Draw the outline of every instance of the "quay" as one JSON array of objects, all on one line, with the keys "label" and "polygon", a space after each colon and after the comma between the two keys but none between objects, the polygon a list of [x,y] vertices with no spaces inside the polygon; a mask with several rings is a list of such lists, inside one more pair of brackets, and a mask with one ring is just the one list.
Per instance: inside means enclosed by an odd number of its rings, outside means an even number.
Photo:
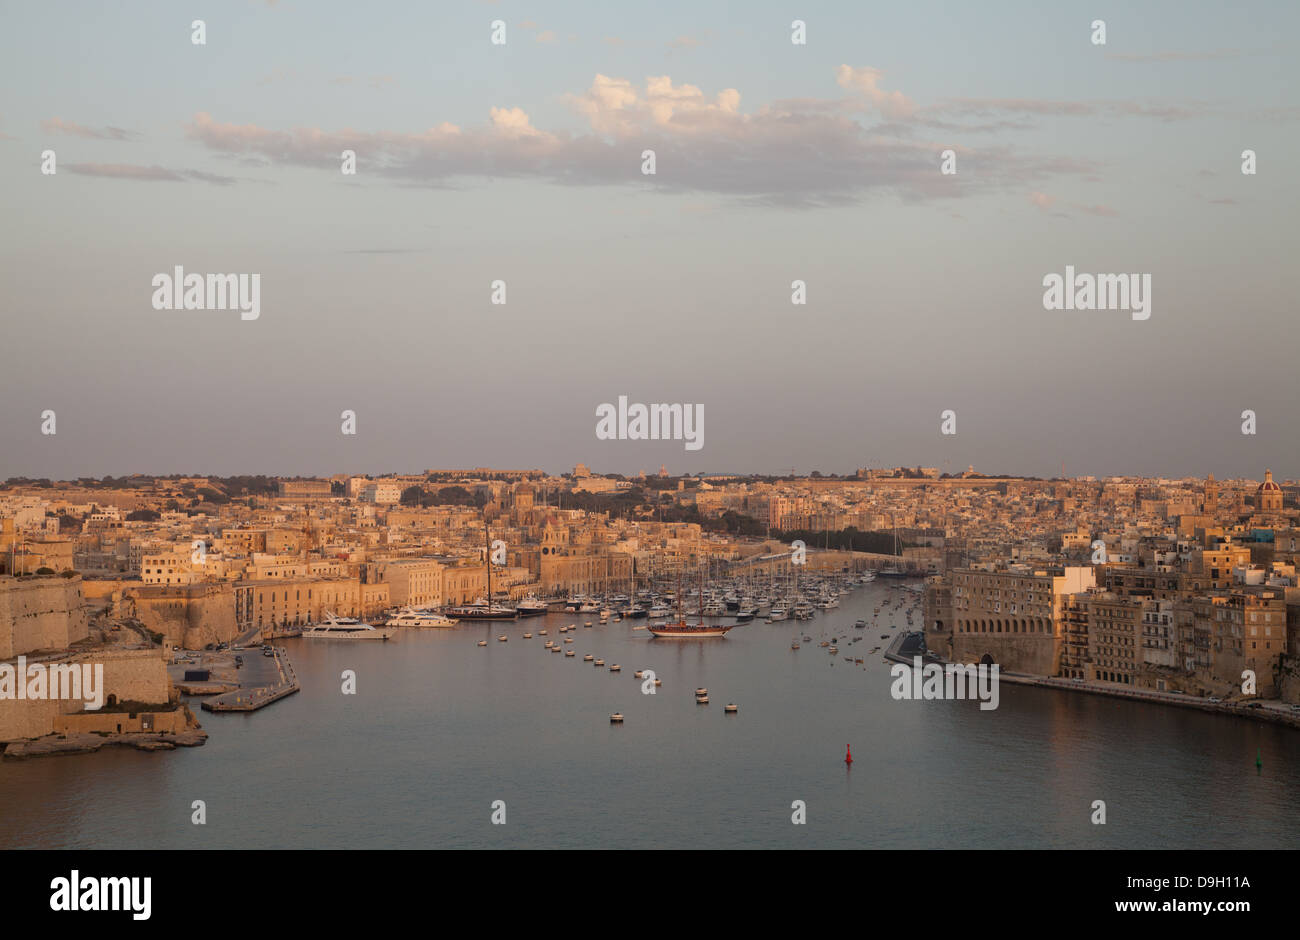
[{"label": "quay", "polygon": [[202,710],[213,712],[252,712],[299,691],[300,686],[292,666],[283,649],[276,647],[274,651],[274,657],[250,657],[250,661],[259,658],[273,658],[275,673],[267,684],[244,687],[214,697],[201,703]]},{"label": "quay", "polygon": [[[1300,728],[1300,710],[1283,703],[1271,700],[1213,702],[1206,698],[1179,693],[1145,689],[1132,689],[1064,678],[1015,673],[999,669],[999,681],[1008,683],[1128,699],[1231,715]],[[884,654],[886,660],[911,666],[915,656],[921,655],[924,663],[945,663],[941,657],[925,651],[922,632],[902,633],[893,639]]]}]

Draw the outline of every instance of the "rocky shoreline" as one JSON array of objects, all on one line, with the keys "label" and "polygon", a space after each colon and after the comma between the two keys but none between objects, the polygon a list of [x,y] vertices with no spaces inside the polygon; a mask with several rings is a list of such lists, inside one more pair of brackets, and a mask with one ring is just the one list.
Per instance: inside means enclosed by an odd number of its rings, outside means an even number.
[{"label": "rocky shoreline", "polygon": [[178,734],[168,733],[118,733],[108,734],[86,733],[72,733],[65,735],[51,735],[26,741],[12,742],[3,747],[2,756],[6,759],[23,759],[35,757],[70,755],[96,752],[105,747],[116,746],[130,747],[144,751],[173,750],[178,747],[192,747],[204,745],[208,736],[207,732],[199,728],[192,728]]}]

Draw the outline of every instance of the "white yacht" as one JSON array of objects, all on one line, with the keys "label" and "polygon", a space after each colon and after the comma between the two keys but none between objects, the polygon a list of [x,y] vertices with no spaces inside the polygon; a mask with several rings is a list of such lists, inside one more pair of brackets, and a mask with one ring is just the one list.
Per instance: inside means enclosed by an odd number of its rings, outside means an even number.
[{"label": "white yacht", "polygon": [[327,611],[325,622],[314,626],[301,635],[306,638],[360,640],[385,640],[390,639],[391,633],[376,628],[355,618],[345,617],[340,618]]},{"label": "white yacht", "polygon": [[788,612],[786,607],[783,603],[777,602],[771,606],[769,617],[772,621],[783,621],[787,618]]},{"label": "white yacht", "polygon": [[671,609],[665,604],[657,602],[649,609],[648,615],[650,619],[659,619],[668,617],[671,613]]},{"label": "white yacht", "polygon": [[548,605],[543,601],[537,598],[535,594],[530,594],[516,605],[516,610],[521,618],[545,615],[548,611]]},{"label": "white yacht", "polygon": [[387,626],[394,627],[421,628],[439,628],[455,626],[459,621],[447,617],[429,608],[417,608],[408,606],[404,608],[394,617],[387,622]]}]

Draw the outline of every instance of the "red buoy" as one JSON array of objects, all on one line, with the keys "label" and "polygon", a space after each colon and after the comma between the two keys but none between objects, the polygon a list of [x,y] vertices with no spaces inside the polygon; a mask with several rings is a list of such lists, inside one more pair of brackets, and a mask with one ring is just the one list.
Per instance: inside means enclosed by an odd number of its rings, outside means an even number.
[{"label": "red buoy", "polygon": [[851,753],[851,749],[849,745],[846,745],[846,753],[845,764],[852,764],[853,760]]}]

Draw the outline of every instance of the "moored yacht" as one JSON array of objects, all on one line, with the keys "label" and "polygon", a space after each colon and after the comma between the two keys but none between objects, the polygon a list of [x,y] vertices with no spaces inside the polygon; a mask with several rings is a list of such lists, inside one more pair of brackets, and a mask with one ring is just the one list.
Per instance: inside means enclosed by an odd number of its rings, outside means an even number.
[{"label": "moored yacht", "polygon": [[418,608],[409,606],[404,608],[394,617],[388,620],[386,625],[390,627],[425,628],[441,628],[455,626],[459,621],[447,617],[430,608]]},{"label": "moored yacht", "polygon": [[387,640],[392,635],[386,631],[377,629],[372,625],[351,617],[338,617],[326,610],[326,621],[303,632],[302,637],[317,639],[368,640]]},{"label": "moored yacht", "polygon": [[548,611],[547,603],[539,599],[533,594],[529,594],[516,605],[515,609],[521,618],[545,615]]},{"label": "moored yacht", "polygon": [[460,620],[516,620],[518,615],[516,609],[498,605],[488,604],[485,599],[479,598],[474,604],[453,606],[444,608],[443,613]]}]

